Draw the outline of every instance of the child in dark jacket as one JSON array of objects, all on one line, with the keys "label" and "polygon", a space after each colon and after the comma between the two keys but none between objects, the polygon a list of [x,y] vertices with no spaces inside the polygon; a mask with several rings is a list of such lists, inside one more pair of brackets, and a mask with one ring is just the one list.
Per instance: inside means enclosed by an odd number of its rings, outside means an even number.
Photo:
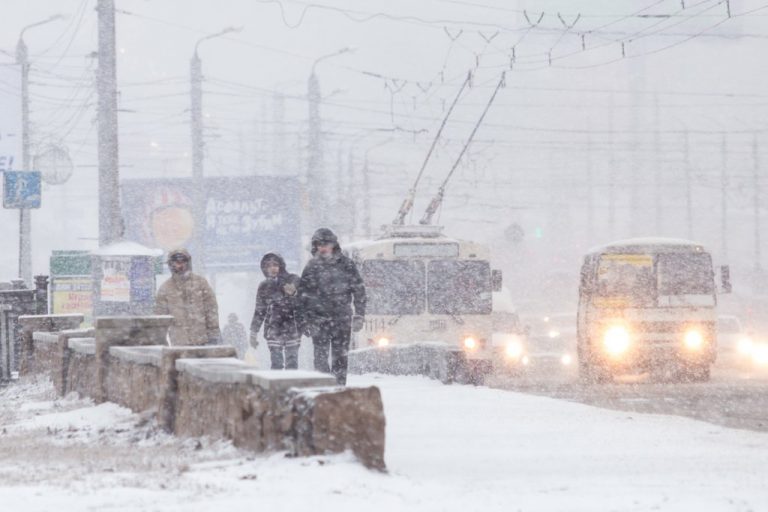
[{"label": "child in dark jacket", "polygon": [[261,267],[266,279],[260,283],[257,293],[256,306],[250,330],[251,345],[255,348],[258,344],[257,334],[263,323],[264,327],[263,336],[267,341],[270,353],[272,369],[298,369],[298,354],[301,338],[301,322],[297,291],[300,277],[287,272],[285,263],[282,257],[275,253],[268,253],[262,258]]}]

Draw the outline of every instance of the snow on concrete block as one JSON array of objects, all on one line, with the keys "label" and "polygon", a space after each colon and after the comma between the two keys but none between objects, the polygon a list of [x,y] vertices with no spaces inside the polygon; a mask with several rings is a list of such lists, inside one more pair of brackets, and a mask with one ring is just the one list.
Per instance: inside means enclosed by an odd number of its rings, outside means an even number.
[{"label": "snow on concrete block", "polygon": [[49,332],[33,332],[33,342],[38,343],[43,343],[54,344],[58,342],[58,334]]},{"label": "snow on concrete block", "polygon": [[156,315],[158,316],[122,317],[97,317],[95,323],[97,342],[101,341],[109,345],[130,345],[134,346],[145,345],[167,345],[167,336],[168,330],[174,318],[169,315]]},{"label": "snow on concrete block", "polygon": [[95,355],[95,338],[70,338],[69,341],[68,348],[73,352],[85,355]]},{"label": "snow on concrete block", "polygon": [[239,384],[247,384],[249,380],[249,375],[243,371],[253,367],[235,358],[209,358],[205,359],[179,359],[175,362],[177,371],[187,373],[193,377],[214,383]]},{"label": "snow on concrete block", "polygon": [[385,471],[386,467],[384,458],[386,426],[382,398],[378,387],[373,386],[362,388],[317,388],[294,391],[293,407],[295,422],[293,429],[295,437],[294,444],[295,455],[306,456],[343,452],[349,450],[368,468]]},{"label": "snow on concrete block", "polygon": [[266,391],[281,392],[293,388],[300,388],[326,386],[332,386],[336,384],[336,380],[333,376],[319,372],[294,370],[251,370],[246,372],[250,384],[260,387]]},{"label": "snow on concrete block", "polygon": [[135,346],[123,347],[118,346],[108,348],[111,356],[130,363],[142,365],[150,365],[160,367],[162,362],[162,354],[163,346]]}]

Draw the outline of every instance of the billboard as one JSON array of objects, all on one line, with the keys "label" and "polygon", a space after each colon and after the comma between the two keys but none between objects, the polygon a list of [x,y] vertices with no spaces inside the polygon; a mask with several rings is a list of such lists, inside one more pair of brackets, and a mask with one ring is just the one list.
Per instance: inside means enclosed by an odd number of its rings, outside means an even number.
[{"label": "billboard", "polygon": [[21,79],[19,66],[14,64],[0,64],[0,173],[21,168],[21,147],[22,143],[21,128]]},{"label": "billboard", "polygon": [[122,206],[127,238],[149,247],[157,247],[167,251],[180,247],[190,247],[197,229],[202,231],[206,254],[206,268],[211,271],[254,271],[259,269],[260,260],[264,253],[274,251],[282,254],[289,268],[298,268],[300,261],[300,185],[297,177],[244,176],[240,177],[205,177],[205,209],[203,226],[195,226],[193,182],[191,178],[127,180],[121,183]]}]

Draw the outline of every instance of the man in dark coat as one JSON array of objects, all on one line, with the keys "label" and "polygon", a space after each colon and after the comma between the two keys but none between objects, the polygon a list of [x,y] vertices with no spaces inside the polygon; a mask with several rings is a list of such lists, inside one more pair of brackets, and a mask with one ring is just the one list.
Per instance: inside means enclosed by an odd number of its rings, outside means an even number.
[{"label": "man in dark coat", "polygon": [[[363,281],[354,262],[342,253],[336,236],[330,229],[322,228],[316,231],[312,238],[312,258],[304,268],[299,287],[300,302],[306,333],[312,338],[314,349],[314,361],[315,369],[321,372],[333,374],[340,385],[346,385],[347,359],[352,329],[357,332],[363,328],[366,302],[366,295]],[[332,362],[329,367],[329,354]]]},{"label": "man in dark coat", "polygon": [[262,258],[261,267],[266,279],[260,283],[257,292],[256,306],[251,326],[250,341],[255,350],[258,344],[257,333],[264,324],[264,335],[270,352],[272,369],[298,369],[298,354],[301,338],[302,324],[298,308],[298,294],[299,276],[287,272],[285,263],[282,257],[275,253],[268,253]]}]

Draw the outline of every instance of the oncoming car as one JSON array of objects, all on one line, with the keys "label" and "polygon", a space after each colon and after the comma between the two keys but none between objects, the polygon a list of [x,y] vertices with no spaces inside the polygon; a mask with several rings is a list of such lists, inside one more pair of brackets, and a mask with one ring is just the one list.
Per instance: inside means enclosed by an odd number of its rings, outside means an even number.
[{"label": "oncoming car", "polygon": [[745,371],[768,369],[768,340],[747,332],[743,327],[738,317],[730,315],[720,315],[718,319],[718,365],[724,368]]}]

